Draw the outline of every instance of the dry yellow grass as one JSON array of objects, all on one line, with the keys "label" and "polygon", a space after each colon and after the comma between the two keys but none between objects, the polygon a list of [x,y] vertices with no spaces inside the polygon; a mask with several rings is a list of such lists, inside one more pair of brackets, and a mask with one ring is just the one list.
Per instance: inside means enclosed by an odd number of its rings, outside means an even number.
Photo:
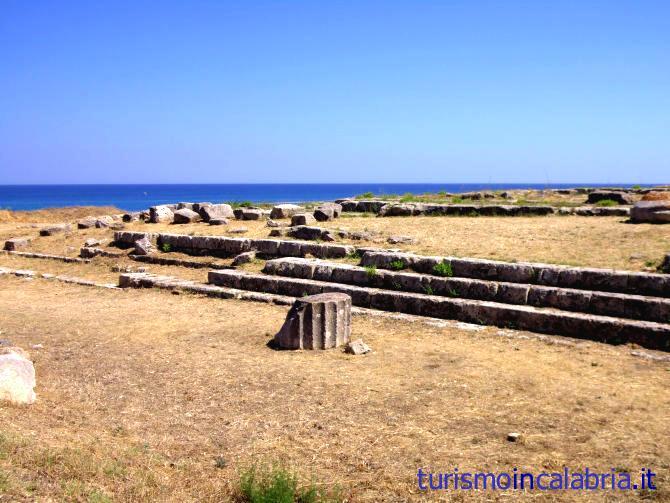
[{"label": "dry yellow grass", "polygon": [[25,211],[17,211],[0,209],[0,223],[15,222],[32,222],[49,223],[74,220],[84,218],[88,216],[98,216],[124,213],[124,211],[112,206],[72,206],[74,207],[53,208]]},{"label": "dry yellow grass", "polygon": [[649,201],[666,200],[670,199],[670,193],[668,192],[650,192],[642,197],[643,202],[644,201]]},{"label": "dry yellow grass", "polygon": [[[423,254],[465,256],[510,261],[527,261],[633,270],[652,270],[670,250],[670,227],[648,224],[630,224],[622,217],[589,217],[567,216],[529,217],[406,217],[377,218],[371,215],[346,214],[336,221],[317,224],[323,227],[356,231],[371,231],[375,236],[370,240],[357,241],[341,240],[345,243],[367,246],[392,247]],[[133,223],[126,226],[128,230],[150,232],[163,232],[199,235],[220,235],[268,238],[270,230],[263,221],[232,221],[226,226],[212,226],[202,223],[182,225]],[[31,244],[31,251],[72,256],[78,255],[80,247],[85,240],[92,237],[111,241],[113,232],[108,229],[91,229],[77,230],[75,224],[72,233],[36,238]],[[19,236],[37,237],[41,224],[34,222],[0,223],[0,241]],[[391,245],[386,242],[387,237],[395,235],[413,236],[416,243]],[[249,229],[246,234],[231,234],[229,230],[242,227]],[[63,221],[54,217],[50,221]]]},{"label": "dry yellow grass", "polygon": [[[670,249],[670,227],[648,224],[630,224],[620,217],[589,217],[567,216],[531,217],[400,217],[379,218],[372,216],[349,216],[345,216],[335,221],[318,224],[323,227],[344,229],[350,231],[371,231],[378,236],[370,241],[343,240],[344,243],[383,247],[392,247],[423,254],[465,256],[510,261],[527,261],[633,270],[641,270],[658,264]],[[246,227],[249,232],[241,236],[266,239],[270,231],[264,222],[254,221],[244,222],[232,221],[228,226],[210,226],[203,224],[175,225],[134,223],[128,229],[202,235],[225,235],[230,228]],[[413,237],[417,243],[392,245],[386,243],[388,236],[404,235]]]},{"label": "dry yellow grass", "polygon": [[[38,403],[28,408],[0,406],[0,470],[3,492],[8,500],[135,501],[220,501],[229,498],[240,468],[255,460],[280,460],[324,484],[340,486],[350,501],[413,501],[428,497],[416,489],[416,467],[438,470],[557,470],[563,467],[633,470],[649,466],[659,473],[657,501],[669,499],[670,439],[666,432],[670,414],[670,364],[633,358],[628,349],[584,342],[574,346],[552,345],[535,339],[501,337],[495,328],[474,331],[356,316],[353,335],[364,338],[376,351],[366,357],[350,357],[336,350],[325,352],[275,352],[264,345],[282,323],[287,309],[269,305],[220,300],[149,290],[109,291],[0,276],[0,336],[26,348],[38,343],[45,346],[32,352],[38,374]],[[486,501],[532,500],[573,501],[575,494],[451,494],[431,495],[451,500]],[[639,501],[648,494],[609,494],[610,501]],[[526,442],[509,444],[504,437],[513,430],[523,433]],[[589,493],[581,500],[603,501],[603,493]],[[214,466],[217,457],[226,461],[221,469]]]}]

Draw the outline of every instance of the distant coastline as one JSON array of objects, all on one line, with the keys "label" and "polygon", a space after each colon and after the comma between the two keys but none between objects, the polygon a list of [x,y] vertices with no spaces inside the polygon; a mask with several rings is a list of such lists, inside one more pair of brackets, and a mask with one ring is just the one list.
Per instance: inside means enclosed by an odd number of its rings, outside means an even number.
[{"label": "distant coastline", "polygon": [[[56,207],[83,206],[113,206],[131,211],[141,210],[153,205],[173,203],[180,201],[201,202],[251,201],[257,203],[302,202],[325,201],[370,192],[377,196],[393,194],[440,192],[459,193],[484,190],[547,189],[558,189],[582,187],[632,187],[638,185],[631,183],[580,184],[576,183],[559,184],[487,183],[354,183],[350,184],[157,184],[73,185],[0,185],[0,209],[19,210],[32,210]],[[640,184],[645,188],[661,184]]]}]

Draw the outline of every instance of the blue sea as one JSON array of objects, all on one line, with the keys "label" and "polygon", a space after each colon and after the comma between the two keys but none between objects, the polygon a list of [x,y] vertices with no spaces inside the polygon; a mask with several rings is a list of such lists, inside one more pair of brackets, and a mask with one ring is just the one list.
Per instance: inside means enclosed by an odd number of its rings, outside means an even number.
[{"label": "blue sea", "polygon": [[[580,184],[464,184],[361,183],[357,184],[195,184],[95,185],[0,185],[0,209],[29,210],[53,207],[112,205],[125,210],[141,210],[157,204],[184,202],[236,202],[249,201],[257,203],[300,202],[333,200],[370,192],[377,196],[392,194],[419,193],[444,191],[454,193],[483,190],[570,188],[585,186]],[[607,186],[628,187],[633,184],[611,184],[589,184],[590,187]]]}]

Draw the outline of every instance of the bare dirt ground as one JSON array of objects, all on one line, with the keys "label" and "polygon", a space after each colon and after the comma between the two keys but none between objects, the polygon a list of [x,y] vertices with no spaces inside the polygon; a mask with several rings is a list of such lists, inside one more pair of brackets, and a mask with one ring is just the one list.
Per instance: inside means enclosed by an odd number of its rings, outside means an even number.
[{"label": "bare dirt ground", "polygon": [[[574,346],[550,344],[533,338],[503,337],[498,329],[469,330],[365,317],[354,317],[353,334],[364,337],[376,352],[360,358],[338,352],[275,352],[264,345],[282,323],[287,309],[263,304],[213,299],[150,290],[111,291],[3,276],[0,280],[0,336],[26,348],[43,343],[43,348],[31,350],[38,374],[38,402],[31,407],[0,407],[0,491],[8,500],[135,501],[219,501],[229,499],[240,468],[258,460],[281,461],[325,485],[338,485],[350,501],[411,501],[423,499],[491,501],[524,500],[573,501],[575,494],[493,493],[428,495],[417,490],[415,470],[503,471],[515,468],[531,471],[590,468],[638,471],[641,466],[658,471],[658,493],[609,494],[610,501],[668,500],[669,496],[670,440],[666,430],[670,414],[670,364],[632,357],[629,348],[581,342]],[[507,443],[506,434],[521,431],[524,441]],[[602,492],[582,497],[585,501],[603,501]]]}]

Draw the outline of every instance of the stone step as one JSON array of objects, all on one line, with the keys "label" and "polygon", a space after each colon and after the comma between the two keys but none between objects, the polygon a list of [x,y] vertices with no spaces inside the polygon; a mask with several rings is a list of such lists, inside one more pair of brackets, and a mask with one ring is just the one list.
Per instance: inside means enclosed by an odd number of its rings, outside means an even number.
[{"label": "stone step", "polygon": [[559,265],[519,262],[515,263],[473,258],[426,256],[403,252],[367,249],[363,250],[360,265],[382,269],[409,269],[426,274],[435,274],[435,267],[444,264],[453,277],[461,277],[477,279],[549,286],[597,291],[622,293],[636,295],[649,295],[659,297],[670,297],[670,275],[594,268],[585,268]]},{"label": "stone step", "polygon": [[155,288],[190,292],[218,298],[247,300],[284,305],[290,305],[295,301],[294,297],[290,297],[259,292],[255,292],[200,283],[170,276],[150,274],[151,273],[124,273],[119,276],[119,288]]},{"label": "stone step", "polygon": [[441,277],[410,272],[398,272],[386,270],[372,270],[352,265],[313,259],[293,258],[282,258],[266,261],[263,273],[288,277],[339,283],[392,290],[489,301],[538,307],[547,307],[570,311],[632,319],[670,323],[670,299],[535,285],[452,277]]},{"label": "stone step", "polygon": [[[284,256],[303,257],[308,254],[322,258],[342,258],[355,253],[355,248],[349,245],[314,243],[291,240],[236,238],[223,236],[195,236],[163,233],[156,236],[158,247],[169,245],[170,251],[178,251],[188,254],[202,256],[231,257],[247,251],[256,250],[259,255],[271,257]],[[136,237],[138,233],[116,233],[114,242],[126,242]],[[125,234],[134,234],[129,237]]]},{"label": "stone step", "polygon": [[127,256],[132,260],[139,262],[159,265],[176,266],[190,268],[224,269],[232,268],[232,266],[219,263],[215,261],[205,261],[201,262],[193,260],[187,260],[179,258],[174,258],[157,255],[139,255],[131,254]]},{"label": "stone step", "polygon": [[651,349],[670,350],[670,325],[652,322],[632,320],[521,305],[503,304],[497,302],[445,297],[415,293],[393,291],[312,280],[248,273],[236,270],[209,271],[209,282],[214,285],[238,289],[297,297],[329,292],[340,292],[350,295],[354,306],[446,319],[451,319],[472,323],[587,339],[616,344],[625,343],[635,343]]}]

